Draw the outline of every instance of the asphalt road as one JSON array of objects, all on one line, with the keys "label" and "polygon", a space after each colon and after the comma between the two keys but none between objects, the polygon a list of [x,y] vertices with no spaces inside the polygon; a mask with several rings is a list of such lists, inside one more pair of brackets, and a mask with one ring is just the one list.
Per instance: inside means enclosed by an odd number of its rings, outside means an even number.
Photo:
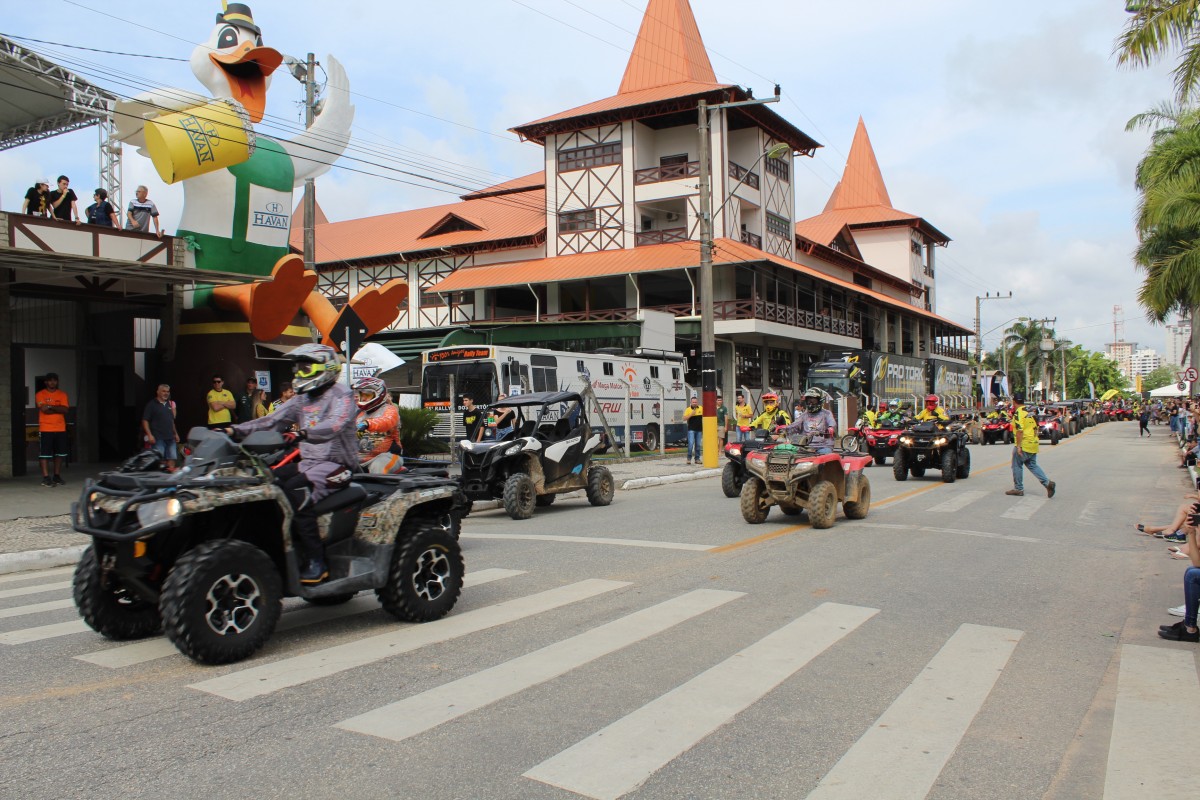
[{"label": "asphalt road", "polygon": [[1192,798],[1196,792],[1180,748],[1194,739],[1200,705],[1195,645],[1163,642],[1154,635],[1167,607],[1181,603],[1182,563],[1167,559],[1163,542],[1133,535],[1135,521],[1164,521],[1187,488],[1163,436],[1139,441],[1135,425],[1114,422],[1042,450],[1041,463],[1059,488],[1052,500],[1028,474],[1025,498],[1010,498],[1009,446],[974,447],[971,479],[945,486],[931,476],[897,484],[888,468],[870,468],[874,505],[868,519],[818,531],[773,509],[765,525],[747,525],[713,479],[620,493],[610,508],[591,508],[584,499],[561,501],[520,523],[494,510],[470,515],[463,528],[470,585],[448,618],[421,627],[395,624],[366,593],[337,611],[286,601],[283,627],[256,658],[238,665],[202,668],[154,640],[129,646],[79,629],[64,570],[0,578],[0,797],[409,798],[862,798]]}]

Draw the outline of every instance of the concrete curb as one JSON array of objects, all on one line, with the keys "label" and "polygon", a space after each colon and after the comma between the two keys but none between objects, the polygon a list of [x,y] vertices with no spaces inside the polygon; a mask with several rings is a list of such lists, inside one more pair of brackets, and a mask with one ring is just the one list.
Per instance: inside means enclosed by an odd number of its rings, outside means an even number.
[{"label": "concrete curb", "polygon": [[662,476],[654,476],[627,480],[621,487],[622,491],[689,481],[721,476],[722,469],[704,469],[696,472]]},{"label": "concrete curb", "polygon": [[0,574],[5,574],[56,567],[72,565],[78,562],[87,545],[80,545],[72,547],[55,548],[0,554]]}]

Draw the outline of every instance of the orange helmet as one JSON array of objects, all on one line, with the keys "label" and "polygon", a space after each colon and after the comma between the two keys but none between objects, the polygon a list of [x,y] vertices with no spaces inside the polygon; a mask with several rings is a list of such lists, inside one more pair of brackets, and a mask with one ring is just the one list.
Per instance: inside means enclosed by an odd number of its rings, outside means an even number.
[{"label": "orange helmet", "polygon": [[777,404],[778,400],[777,394],[772,392],[767,392],[762,395],[762,400],[764,404],[770,403],[771,404]]},{"label": "orange helmet", "polygon": [[881,401],[878,406],[878,411],[886,411],[889,407],[887,401]]},{"label": "orange helmet", "polygon": [[925,399],[925,407],[930,410],[934,410],[938,407],[939,401],[937,396],[933,394],[929,394]]}]

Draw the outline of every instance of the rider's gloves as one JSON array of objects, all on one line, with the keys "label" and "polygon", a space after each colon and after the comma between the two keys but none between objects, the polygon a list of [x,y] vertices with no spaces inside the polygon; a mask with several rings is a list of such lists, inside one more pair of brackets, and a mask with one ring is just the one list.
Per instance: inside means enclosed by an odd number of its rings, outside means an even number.
[{"label": "rider's gloves", "polygon": [[289,431],[284,433],[283,436],[285,443],[289,445],[295,444],[306,439],[306,435],[304,431]]},{"label": "rider's gloves", "polygon": [[367,430],[368,426],[368,423],[366,419],[358,421],[356,427],[357,431],[361,432]]}]

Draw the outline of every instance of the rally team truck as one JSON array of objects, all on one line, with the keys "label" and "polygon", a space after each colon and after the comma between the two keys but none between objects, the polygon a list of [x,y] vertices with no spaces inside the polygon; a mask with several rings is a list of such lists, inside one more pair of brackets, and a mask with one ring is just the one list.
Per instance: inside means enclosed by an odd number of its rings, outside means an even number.
[{"label": "rally team truck", "polygon": [[478,407],[493,403],[500,393],[509,394],[548,391],[581,391],[587,383],[596,397],[588,413],[597,418],[602,413],[619,445],[623,447],[627,391],[629,399],[630,441],[646,450],[657,450],[661,441],[672,442],[686,438],[686,427],[681,416],[688,403],[687,388],[682,379],[685,363],[682,355],[658,351],[581,353],[494,345],[464,345],[429,350],[422,354],[421,398],[423,407],[436,410],[440,417],[433,436],[445,440],[462,438],[462,394],[469,391]]},{"label": "rally team truck", "polygon": [[919,409],[922,396],[930,393],[937,394],[947,406],[964,406],[970,403],[972,385],[970,367],[964,364],[938,359],[926,359],[868,350],[826,351],[820,361],[810,365],[806,388],[818,387],[835,398],[844,396],[865,398],[873,404],[895,399],[904,404],[916,404]]}]

